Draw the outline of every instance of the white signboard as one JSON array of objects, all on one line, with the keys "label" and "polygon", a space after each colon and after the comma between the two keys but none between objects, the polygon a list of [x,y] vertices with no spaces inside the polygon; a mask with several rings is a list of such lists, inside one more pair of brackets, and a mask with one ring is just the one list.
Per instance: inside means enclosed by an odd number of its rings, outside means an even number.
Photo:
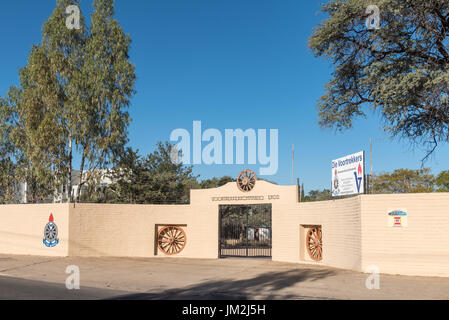
[{"label": "white signboard", "polygon": [[365,193],[365,174],[364,155],[364,151],[354,154],[332,161],[332,193],[333,197],[344,196],[348,195],[361,194]]}]

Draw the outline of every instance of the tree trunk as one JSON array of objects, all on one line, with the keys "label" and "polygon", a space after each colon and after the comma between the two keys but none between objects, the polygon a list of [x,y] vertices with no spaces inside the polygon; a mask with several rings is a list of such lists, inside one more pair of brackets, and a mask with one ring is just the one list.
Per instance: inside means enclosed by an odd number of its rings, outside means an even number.
[{"label": "tree trunk", "polygon": [[81,188],[82,187],[84,183],[83,181],[83,177],[85,161],[86,156],[85,155],[86,148],[84,148],[82,158],[80,169],[79,183],[78,188],[76,194],[75,202],[78,203],[79,203],[80,198]]},{"label": "tree trunk", "polygon": [[69,164],[68,168],[67,185],[67,203],[71,203],[72,197],[72,141],[70,137],[69,146]]}]

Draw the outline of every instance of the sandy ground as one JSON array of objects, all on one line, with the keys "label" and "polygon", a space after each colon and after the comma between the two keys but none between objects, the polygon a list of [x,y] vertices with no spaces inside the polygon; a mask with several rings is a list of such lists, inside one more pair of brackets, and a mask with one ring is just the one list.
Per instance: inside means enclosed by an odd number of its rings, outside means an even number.
[{"label": "sandy ground", "polygon": [[[177,299],[192,299],[197,300],[212,299],[366,299],[449,299],[449,278],[408,277],[404,276],[380,275],[380,290],[368,290],[365,285],[368,275],[356,272],[316,266],[273,262],[267,259],[231,259],[211,260],[152,258],[146,259],[124,258],[59,258],[0,255],[0,299]],[[66,268],[71,265],[77,265],[80,270],[81,290],[69,291],[65,286],[67,277]]]}]

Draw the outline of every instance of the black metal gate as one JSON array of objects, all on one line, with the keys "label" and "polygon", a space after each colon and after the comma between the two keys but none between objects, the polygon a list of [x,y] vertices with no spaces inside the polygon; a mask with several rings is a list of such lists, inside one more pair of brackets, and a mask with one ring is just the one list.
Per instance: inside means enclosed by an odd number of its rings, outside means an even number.
[{"label": "black metal gate", "polygon": [[220,225],[219,250],[220,257],[272,257],[272,208],[271,204],[264,204],[260,205],[219,205]]}]

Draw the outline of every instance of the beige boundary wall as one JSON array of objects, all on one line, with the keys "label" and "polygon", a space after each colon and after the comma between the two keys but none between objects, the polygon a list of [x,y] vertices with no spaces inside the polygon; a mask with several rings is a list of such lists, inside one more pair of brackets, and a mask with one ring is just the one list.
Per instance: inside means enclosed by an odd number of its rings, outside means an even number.
[{"label": "beige boundary wall", "polygon": [[[364,272],[368,266],[376,265],[382,273],[412,275],[449,277],[449,194],[365,195],[348,199],[310,203],[298,203],[296,186],[278,186],[259,180],[250,193],[241,193],[233,182],[220,188],[205,190],[191,190],[191,205],[111,205],[89,204],[33,205],[0,206],[0,253],[7,254],[53,256],[116,257],[161,257],[165,256],[156,247],[156,236],[159,229],[167,225],[179,225],[185,230],[187,237],[187,246],[177,257],[217,259],[219,255],[219,205],[245,204],[272,204],[272,255],[274,261],[322,265]],[[323,235],[323,261],[316,263],[309,258],[305,248],[305,233],[308,226],[322,225]],[[59,244],[53,248],[48,248],[43,244],[44,228],[49,218],[51,212],[59,229]],[[408,227],[395,228],[388,225],[388,213],[399,208],[408,212]]]},{"label": "beige boundary wall", "polygon": [[[69,204],[51,204],[47,205],[20,205],[0,206],[0,253],[4,254],[53,256],[67,256],[69,252]],[[58,228],[59,238],[60,243],[56,247],[49,249],[43,244],[44,236],[44,229],[50,218],[50,214],[53,214],[55,222]]]},{"label": "beige boundary wall", "polygon": [[[410,275],[437,276],[449,277],[449,193],[444,193],[434,194],[385,195],[362,196],[362,268],[372,265],[377,265],[383,273]],[[381,213],[385,213],[392,209],[403,208],[408,212],[408,228],[389,228],[386,221]]]}]

